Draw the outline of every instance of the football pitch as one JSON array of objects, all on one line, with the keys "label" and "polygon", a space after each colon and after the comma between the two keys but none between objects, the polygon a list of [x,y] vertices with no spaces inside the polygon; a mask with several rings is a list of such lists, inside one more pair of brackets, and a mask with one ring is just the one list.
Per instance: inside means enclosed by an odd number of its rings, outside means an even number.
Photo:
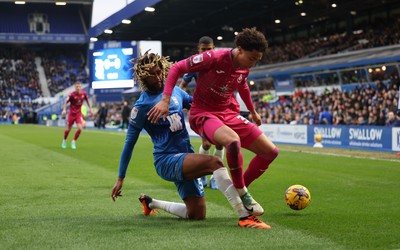
[{"label": "football pitch", "polygon": [[[383,159],[388,153],[372,152],[373,157],[348,157],[355,151],[341,150],[342,154],[326,154],[325,150],[309,148],[292,150],[286,145],[280,145],[280,154],[268,171],[249,187],[253,196],[267,211],[260,218],[273,228],[268,230],[260,230],[237,227],[237,217],[220,191],[206,188],[207,219],[203,221],[186,221],[164,212],[149,217],[143,216],[138,198],[141,192],[158,199],[181,202],[173,183],[162,180],[156,173],[153,164],[151,139],[145,134],[141,135],[134,151],[124,184],[122,195],[114,204],[110,196],[112,188],[117,178],[119,158],[125,139],[125,133],[95,130],[84,130],[77,142],[77,150],[72,150],[69,146],[75,132],[75,127],[69,135],[67,149],[60,149],[64,128],[49,127],[34,125],[0,125],[0,249],[400,249],[400,203],[396,194],[400,179],[400,157],[393,159]],[[310,190],[312,198],[311,204],[306,209],[299,211],[291,210],[284,202],[285,189],[294,184],[302,184]],[[243,150],[245,167],[254,154]],[[191,138],[196,152],[200,144],[200,138]]]}]

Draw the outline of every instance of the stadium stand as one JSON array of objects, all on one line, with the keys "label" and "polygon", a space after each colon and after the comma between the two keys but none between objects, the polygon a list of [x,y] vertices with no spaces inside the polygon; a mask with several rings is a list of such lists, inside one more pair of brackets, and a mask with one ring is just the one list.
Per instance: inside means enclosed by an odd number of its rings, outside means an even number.
[{"label": "stadium stand", "polygon": [[53,96],[61,91],[74,84],[75,81],[79,81],[84,83],[88,82],[88,76],[85,67],[85,60],[82,53],[75,50],[71,51],[69,47],[68,53],[65,53],[65,50],[60,49],[50,50],[43,51],[41,58],[42,58],[42,66],[43,66],[47,81],[47,84],[52,97]]},{"label": "stadium stand", "polygon": [[[339,122],[345,124],[382,124],[376,116],[382,115],[387,116],[388,111],[394,109],[389,106],[396,106],[398,95],[394,89],[398,86],[397,79],[385,77],[380,79],[374,76],[374,72],[370,73],[369,79],[364,75],[355,75],[352,67],[348,66],[349,70],[342,70],[340,75],[332,73],[299,76],[293,75],[294,80],[292,93],[288,95],[282,95],[277,88],[277,77],[254,79],[255,83],[251,87],[254,98],[263,114],[266,123],[302,123],[305,117],[310,118],[308,123],[319,124],[319,120],[315,118],[327,107],[333,116],[333,123]],[[317,58],[316,62],[320,64],[325,59],[331,62],[337,60],[326,55],[345,55],[350,61],[359,56],[348,52],[391,45],[400,43],[400,22],[396,11],[392,11],[387,16],[377,15],[367,19],[363,18],[355,19],[351,30],[340,24],[337,29],[321,29],[321,23],[315,24],[319,32],[312,32],[307,36],[287,36],[291,38],[281,40],[274,35],[271,40],[271,46],[267,55],[259,66],[251,74],[264,74],[282,67],[282,62],[294,62],[301,65],[305,68],[314,66],[305,64],[303,60]],[[17,47],[0,50],[0,62],[3,70],[0,77],[1,84],[0,95],[1,100],[33,100],[39,97],[53,96],[69,87],[77,80],[85,83],[89,82],[86,66],[85,47],[72,48],[70,43],[66,48],[52,48],[48,46],[38,46],[34,49],[24,49]],[[15,6],[10,3],[3,3],[0,18],[5,22],[0,22],[0,33],[34,33],[83,34],[89,25],[81,20],[81,8],[77,5],[69,5],[65,8],[61,9],[49,4],[38,4],[33,8],[26,6]],[[333,108],[335,102],[346,104],[353,94],[367,98],[375,98],[382,97],[385,103],[384,107],[379,107],[374,116],[364,115],[364,120],[349,119],[348,114],[341,114],[337,107]],[[369,107],[365,111],[365,100],[350,103],[358,114],[363,111],[371,113],[373,108]],[[375,90],[375,83],[378,79],[391,91],[384,92]],[[398,71],[395,65],[397,58],[392,66],[388,66],[392,71],[391,75],[398,75]],[[171,45],[167,50],[177,56],[183,55],[175,51]],[[42,68],[46,81],[39,80]],[[194,52],[190,49],[184,49],[185,56]],[[40,65],[35,61],[35,57],[40,59]],[[353,104],[361,102],[361,107]],[[357,88],[358,84],[365,87]],[[294,64],[288,64],[292,69]],[[299,91],[294,93],[294,87]],[[326,69],[333,67],[328,65]],[[368,92],[373,89],[372,93]]]}]

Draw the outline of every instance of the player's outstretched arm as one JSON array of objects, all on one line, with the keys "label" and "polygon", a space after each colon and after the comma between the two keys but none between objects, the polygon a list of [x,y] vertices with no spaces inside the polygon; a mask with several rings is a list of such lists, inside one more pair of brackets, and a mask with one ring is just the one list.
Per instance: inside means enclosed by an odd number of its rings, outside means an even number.
[{"label": "player's outstretched arm", "polygon": [[62,112],[62,116],[65,116],[66,115],[66,111],[67,105],[69,101],[69,96],[64,103],[63,109]]},{"label": "player's outstretched arm", "polygon": [[125,179],[119,177],[112,190],[112,192],[111,196],[113,201],[115,202],[115,201],[119,196],[123,196],[122,195],[121,193],[122,193],[121,189],[123,184],[123,180]]},{"label": "player's outstretched arm", "polygon": [[86,99],[85,99],[87,104],[89,108],[89,112],[92,117],[93,115],[93,111],[89,101],[87,97]]},{"label": "player's outstretched arm", "polygon": [[148,120],[154,123],[158,122],[160,118],[164,115],[163,120],[165,121],[169,111],[170,96],[164,94],[162,100],[157,103],[147,114],[148,116]]}]

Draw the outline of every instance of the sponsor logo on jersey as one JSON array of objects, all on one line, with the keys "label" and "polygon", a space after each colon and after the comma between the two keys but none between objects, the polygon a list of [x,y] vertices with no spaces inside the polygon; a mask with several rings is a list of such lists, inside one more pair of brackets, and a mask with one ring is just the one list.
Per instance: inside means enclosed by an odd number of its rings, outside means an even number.
[{"label": "sponsor logo on jersey", "polygon": [[222,70],[221,70],[216,70],[217,75],[218,74],[222,74],[226,72]]},{"label": "sponsor logo on jersey", "polygon": [[203,54],[199,54],[201,55],[198,55],[194,57],[193,58],[192,60],[194,64],[197,64],[203,61]]},{"label": "sponsor logo on jersey", "polygon": [[228,89],[228,85],[224,85],[226,86],[221,86],[220,89],[220,91],[224,93],[228,91],[229,87]]}]

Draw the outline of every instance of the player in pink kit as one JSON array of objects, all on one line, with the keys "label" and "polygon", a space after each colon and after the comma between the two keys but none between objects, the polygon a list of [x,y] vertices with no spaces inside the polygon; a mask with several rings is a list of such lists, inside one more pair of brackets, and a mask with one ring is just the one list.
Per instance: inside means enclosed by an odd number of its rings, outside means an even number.
[{"label": "player in pink kit", "polygon": [[[215,51],[208,51],[188,58],[178,62],[171,68],[166,81],[163,98],[148,114],[148,119],[154,122],[158,121],[163,115],[168,114],[168,107],[172,90],[180,76],[187,72],[199,72],[189,119],[191,128],[201,136],[206,138],[214,144],[224,145],[226,149],[226,156],[233,183],[239,193],[246,208],[255,215],[262,215],[264,210],[252,197],[247,190],[247,187],[267,170],[271,162],[277,157],[279,150],[263,133],[257,126],[261,125],[261,118],[254,107],[246,80],[250,69],[261,59],[268,46],[265,36],[254,28],[246,28],[235,37],[236,49],[223,49]],[[256,125],[252,123],[240,115],[237,110],[232,110],[231,103],[231,97],[236,91],[240,94]],[[242,146],[256,154],[243,175],[243,157],[240,150]]]},{"label": "player in pink kit", "polygon": [[65,102],[63,107],[62,116],[66,115],[67,104],[70,103],[70,108],[67,120],[67,128],[64,132],[64,138],[62,144],[62,148],[65,149],[67,145],[66,140],[71,130],[74,123],[78,124],[77,125],[77,130],[71,143],[71,148],[76,150],[76,142],[82,130],[82,126],[83,120],[82,116],[81,107],[85,100],[88,106],[90,114],[93,115],[92,109],[88,100],[88,96],[86,92],[82,90],[82,86],[80,82],[75,82],[75,91],[70,94]]}]

